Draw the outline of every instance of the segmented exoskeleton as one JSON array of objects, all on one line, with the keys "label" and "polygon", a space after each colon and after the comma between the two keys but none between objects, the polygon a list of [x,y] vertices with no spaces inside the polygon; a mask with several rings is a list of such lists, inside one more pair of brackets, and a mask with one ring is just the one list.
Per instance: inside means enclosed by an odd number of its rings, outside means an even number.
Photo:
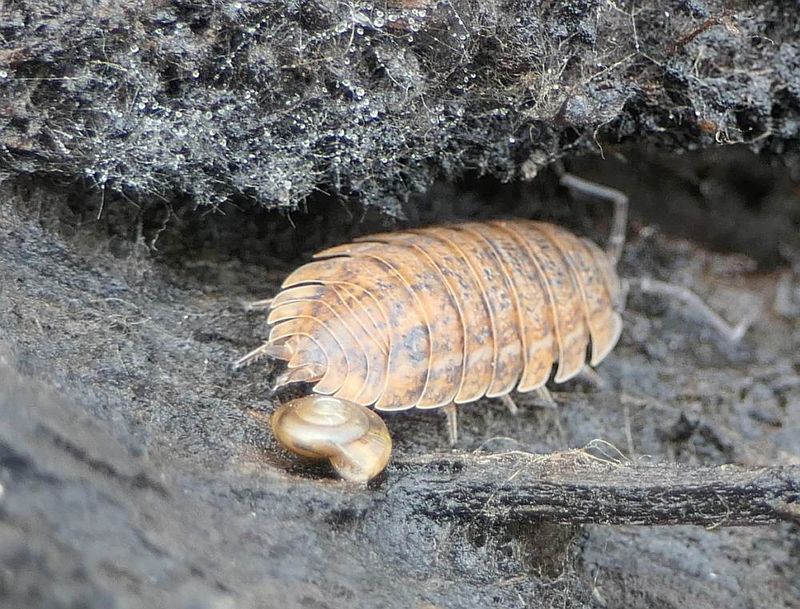
[{"label": "segmented exoskeleton", "polygon": [[373,235],[317,253],[316,260],[297,269],[284,281],[281,292],[271,301],[269,341],[260,350],[288,361],[288,371],[279,382],[314,381],[314,391],[384,410],[439,407],[541,388],[556,365],[555,383],[564,382],[579,373],[586,365],[587,349],[591,344],[590,364],[595,367],[615,345],[621,332],[620,283],[609,256],[594,244],[550,223],[517,220],[461,224]]}]

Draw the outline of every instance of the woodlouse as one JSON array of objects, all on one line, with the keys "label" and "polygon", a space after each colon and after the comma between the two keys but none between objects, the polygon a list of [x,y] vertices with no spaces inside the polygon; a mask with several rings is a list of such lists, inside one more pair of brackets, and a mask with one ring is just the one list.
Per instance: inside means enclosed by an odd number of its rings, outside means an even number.
[{"label": "woodlouse", "polygon": [[[616,345],[621,333],[625,291],[615,269],[624,238],[628,199],[620,193],[565,174],[561,182],[571,188],[615,201],[615,212],[607,251],[557,226],[528,220],[501,220],[430,227],[367,236],[320,252],[286,278],[277,297],[252,304],[269,307],[270,340],[238,361],[239,366],[265,355],[288,361],[287,371],[276,380],[276,387],[295,382],[313,382],[315,393],[330,396],[348,411],[369,406],[386,411],[413,408],[445,408],[452,443],[456,436],[456,406],[486,397],[505,397],[512,391],[543,391],[555,367],[554,383],[567,382],[587,367],[599,364]],[[326,456],[341,450],[330,448],[341,428],[327,432],[325,426],[344,424],[331,414],[330,400],[316,413],[314,400],[302,404],[308,422],[288,428],[283,423],[286,410],[301,412],[293,402],[285,405],[272,416],[273,429],[283,445],[299,454]],[[731,328],[687,289],[644,278],[638,284],[644,290],[676,297],[696,306],[718,330],[735,340],[742,336],[751,319]],[[352,466],[359,471],[376,471],[374,462]]]},{"label": "woodlouse", "polygon": [[519,220],[472,223],[369,236],[315,254],[315,261],[298,268],[284,281],[281,292],[272,300],[268,323],[273,326],[265,349],[288,362],[288,372],[279,382],[315,381],[314,391],[384,410],[439,407],[506,395],[514,389],[525,393],[545,385],[555,364],[555,383],[564,382],[579,373],[586,363],[587,345],[592,344],[591,365],[599,363],[616,344],[622,325],[619,313],[620,284],[610,260],[596,245],[551,224]]}]

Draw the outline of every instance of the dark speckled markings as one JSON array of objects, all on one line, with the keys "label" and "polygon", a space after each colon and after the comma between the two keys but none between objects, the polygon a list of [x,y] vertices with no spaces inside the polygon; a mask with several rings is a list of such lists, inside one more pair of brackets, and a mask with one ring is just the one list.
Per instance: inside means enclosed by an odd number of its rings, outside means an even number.
[{"label": "dark speckled markings", "polygon": [[542,387],[556,365],[555,383],[573,378],[586,364],[587,348],[591,346],[591,365],[597,365],[618,342],[622,320],[614,304],[619,301],[620,284],[612,262],[598,246],[551,224],[520,220],[460,224],[369,236],[317,253],[316,260],[293,271],[272,303],[268,323],[273,324],[268,347],[285,359],[292,374],[284,381],[307,380],[315,382],[314,391],[382,410],[438,407]]}]

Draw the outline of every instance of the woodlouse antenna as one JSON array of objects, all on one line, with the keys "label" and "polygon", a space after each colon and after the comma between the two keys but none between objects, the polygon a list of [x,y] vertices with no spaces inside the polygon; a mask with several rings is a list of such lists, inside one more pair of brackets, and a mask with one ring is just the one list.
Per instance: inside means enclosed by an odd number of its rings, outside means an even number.
[{"label": "woodlouse antenna", "polygon": [[695,311],[721,335],[730,342],[735,343],[739,342],[760,313],[760,307],[754,307],[737,325],[732,325],[725,320],[696,294],[684,286],[679,286],[646,277],[633,280],[643,293],[665,296],[681,301]]},{"label": "woodlouse antenna", "polygon": [[[637,285],[642,292],[669,297],[680,301],[693,309],[725,338],[734,343],[740,341],[759,314],[758,308],[749,312],[735,327],[726,321],[697,295],[687,288],[645,277],[627,280],[622,283],[621,300],[624,303],[630,285]],[[618,263],[624,246],[629,204],[628,196],[617,190],[591,182],[564,171],[563,166],[557,166],[556,171],[560,173],[560,182],[563,186],[585,195],[611,201],[614,206],[611,230],[606,250],[607,255],[614,265]]]},{"label": "woodlouse antenna", "polygon": [[569,173],[563,173],[560,177],[560,183],[565,187],[583,194],[612,202],[614,206],[611,229],[606,250],[608,256],[615,266],[618,262],[621,256],[625,241],[625,236],[629,206],[629,199],[625,194],[618,190],[591,182]]}]

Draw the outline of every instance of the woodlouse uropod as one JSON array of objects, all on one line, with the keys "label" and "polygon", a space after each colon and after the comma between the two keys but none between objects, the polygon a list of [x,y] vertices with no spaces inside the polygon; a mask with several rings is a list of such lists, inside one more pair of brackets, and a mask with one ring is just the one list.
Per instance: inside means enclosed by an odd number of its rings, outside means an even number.
[{"label": "woodlouse uropod", "polygon": [[[579,374],[588,363],[596,367],[612,350],[621,334],[624,290],[615,268],[623,242],[627,201],[623,194],[566,175],[561,179],[569,186],[611,199],[616,203],[612,234],[607,250],[556,225],[526,220],[502,220],[429,227],[367,236],[317,253],[314,260],[289,274],[275,298],[254,305],[269,306],[269,340],[237,362],[238,366],[264,355],[288,361],[286,372],[276,381],[277,386],[300,381],[315,383],[312,391],[329,397],[318,420],[322,428],[304,426],[296,437],[283,425],[285,409],[295,409],[294,403],[286,404],[273,415],[272,427],[283,446],[310,457],[315,443],[322,447],[318,456],[329,457],[331,440],[324,428],[336,399],[343,410],[369,406],[385,411],[415,408],[446,408],[452,442],[455,438],[455,406],[485,397],[505,397],[512,391],[543,390],[555,367],[554,382],[561,383]],[[674,293],[672,286],[649,281],[648,290]],[[370,465],[360,471],[374,471]]]}]

